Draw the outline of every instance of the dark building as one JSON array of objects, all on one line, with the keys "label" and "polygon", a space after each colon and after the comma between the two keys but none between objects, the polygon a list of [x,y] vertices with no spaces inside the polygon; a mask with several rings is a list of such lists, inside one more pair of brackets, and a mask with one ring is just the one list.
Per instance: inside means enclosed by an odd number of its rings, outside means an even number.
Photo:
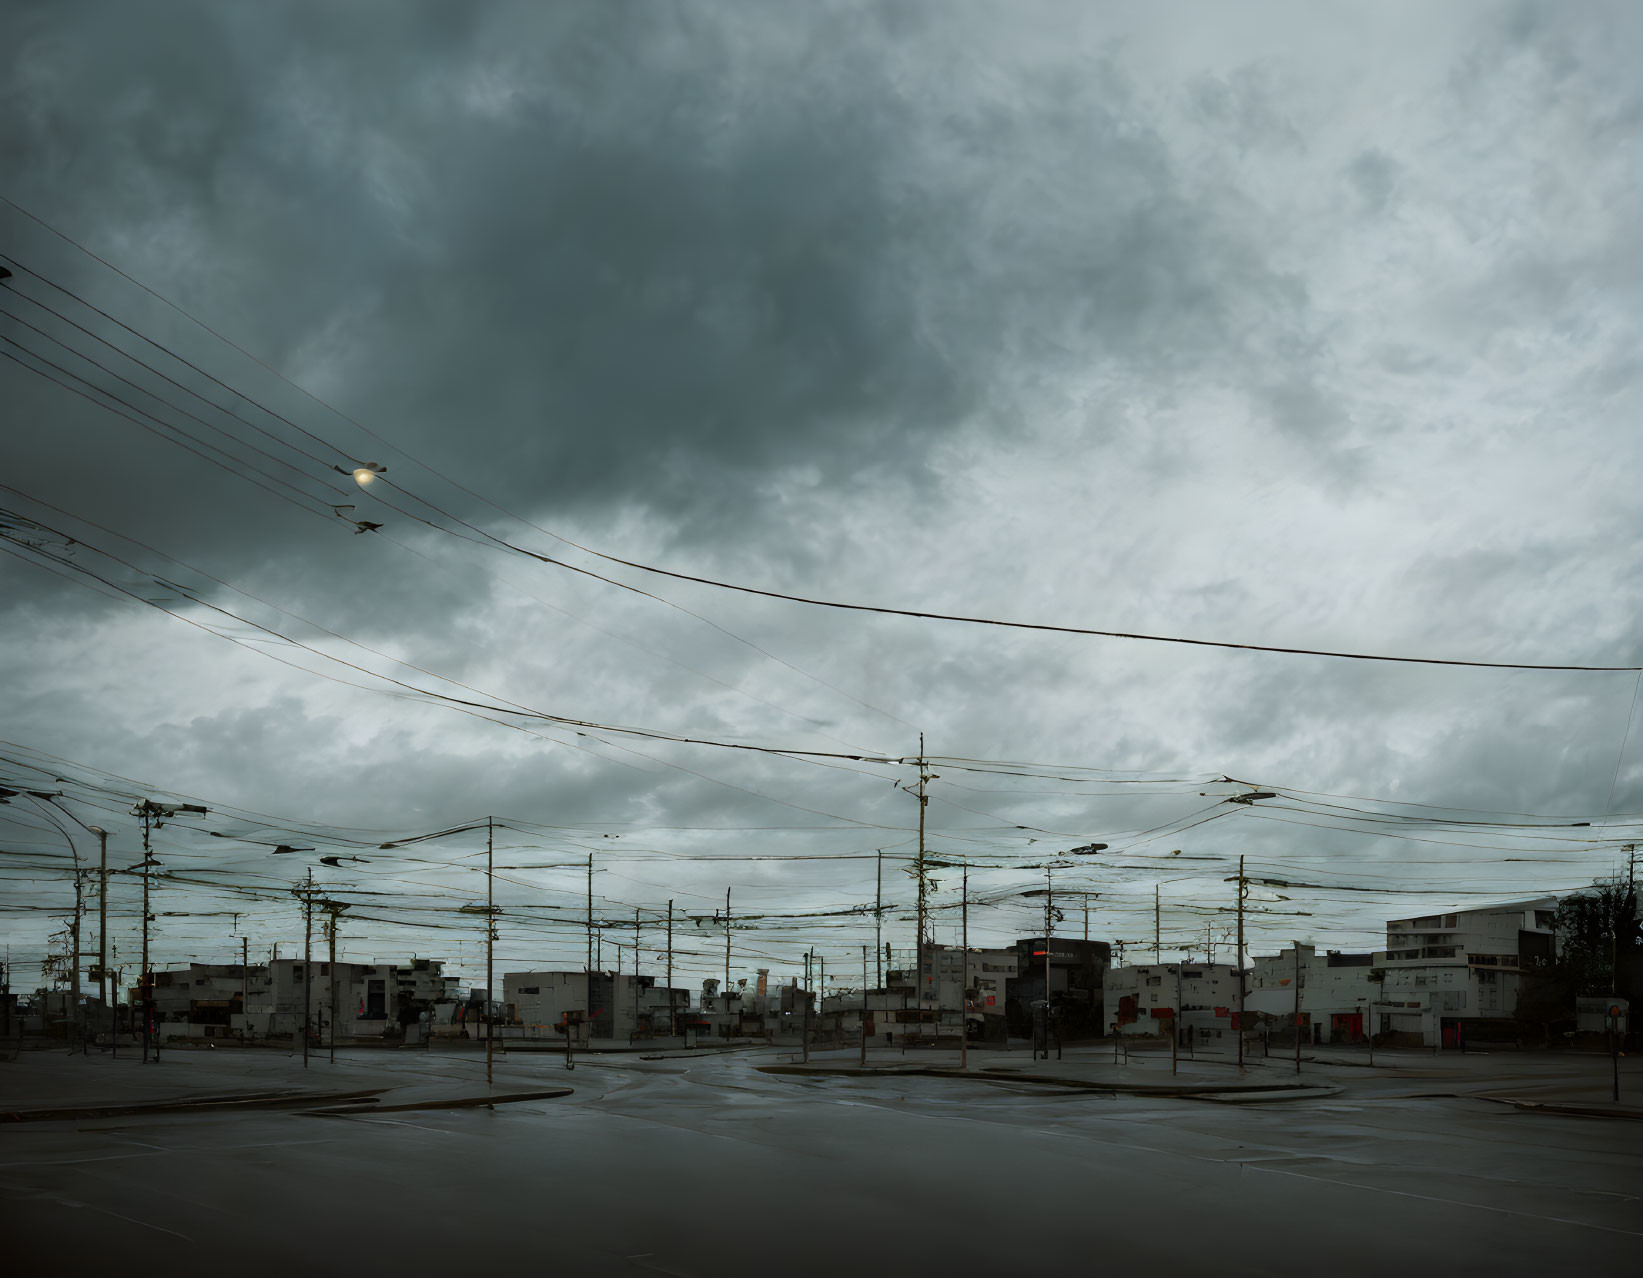
[{"label": "dark building", "polygon": [[[1048,943],[1050,1001],[1053,1023],[1062,1039],[1068,1041],[1101,1036],[1103,1023],[1103,979],[1112,959],[1109,943],[1054,937]],[[1010,1035],[1024,1038],[1032,1033],[1032,1004],[1045,998],[1046,945],[1045,938],[1027,938],[1015,942],[1018,975],[1007,981],[1007,1021]]]}]

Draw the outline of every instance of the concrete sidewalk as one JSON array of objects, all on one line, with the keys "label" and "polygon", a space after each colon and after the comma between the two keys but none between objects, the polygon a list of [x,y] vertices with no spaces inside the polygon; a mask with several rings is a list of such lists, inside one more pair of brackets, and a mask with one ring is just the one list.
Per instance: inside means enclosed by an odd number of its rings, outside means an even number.
[{"label": "concrete sidewalk", "polygon": [[[1643,1059],[1622,1059],[1622,1104],[1613,1104],[1610,1059],[1566,1052],[1434,1053],[1427,1051],[1376,1051],[1372,1065],[1364,1048],[1306,1048],[1297,1074],[1293,1056],[1247,1055],[1241,1075],[1234,1054],[1180,1054],[1172,1066],[1168,1048],[1152,1044],[1115,1056],[1112,1043],[1074,1045],[1036,1061],[1028,1050],[970,1050],[967,1076],[978,1080],[1156,1095],[1236,1095],[1240,1093],[1343,1094],[1354,1100],[1401,1099],[1418,1096],[1517,1100],[1527,1107],[1570,1106],[1596,1114],[1622,1115],[1643,1105]],[[957,1049],[896,1049],[870,1048],[866,1073],[875,1077],[961,1077]],[[861,1074],[859,1048],[811,1050],[807,1066],[800,1051],[776,1052],[765,1072],[847,1076]]]}]

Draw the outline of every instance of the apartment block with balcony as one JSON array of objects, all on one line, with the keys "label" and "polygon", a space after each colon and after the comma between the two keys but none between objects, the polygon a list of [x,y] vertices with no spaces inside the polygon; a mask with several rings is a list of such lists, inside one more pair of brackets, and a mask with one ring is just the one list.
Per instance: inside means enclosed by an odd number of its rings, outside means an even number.
[{"label": "apartment block with balcony", "polygon": [[1383,976],[1377,1008],[1377,1032],[1417,1037],[1423,1046],[1463,1047],[1467,1035],[1510,1033],[1523,972],[1554,961],[1556,898],[1541,897],[1388,922],[1386,950],[1376,959]]}]

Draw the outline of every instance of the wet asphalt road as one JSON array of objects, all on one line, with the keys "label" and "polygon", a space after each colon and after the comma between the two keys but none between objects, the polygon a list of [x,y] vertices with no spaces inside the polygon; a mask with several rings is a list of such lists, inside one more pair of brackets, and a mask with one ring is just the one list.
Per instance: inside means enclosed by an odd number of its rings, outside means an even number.
[{"label": "wet asphalt road", "polygon": [[[133,1272],[289,1274],[460,1273],[491,1268],[565,1274],[1008,1274],[1026,1269],[1123,1265],[1165,1274],[1545,1273],[1631,1274],[1643,1243],[1643,1123],[1530,1114],[1470,1098],[1422,1098],[1420,1080],[1384,1081],[1335,1097],[1257,1106],[1066,1093],[957,1080],[770,1077],[752,1066],[788,1056],[766,1052],[677,1059],[585,1058],[569,1074],[554,1056],[509,1056],[497,1070],[498,1091],[572,1085],[574,1096],[489,1109],[327,1117],[268,1111],[175,1114],[0,1126],[0,1217],[9,1272],[66,1275],[109,1260]],[[395,1101],[484,1090],[478,1058],[360,1054],[303,1081],[340,1087],[397,1083]],[[195,1070],[200,1091],[252,1090],[252,1079],[227,1066]],[[252,1069],[259,1087],[302,1078],[282,1056]],[[122,1070],[137,1084],[154,1086],[138,1065],[103,1061],[81,1067]],[[168,1060],[172,1091],[191,1062]]]}]

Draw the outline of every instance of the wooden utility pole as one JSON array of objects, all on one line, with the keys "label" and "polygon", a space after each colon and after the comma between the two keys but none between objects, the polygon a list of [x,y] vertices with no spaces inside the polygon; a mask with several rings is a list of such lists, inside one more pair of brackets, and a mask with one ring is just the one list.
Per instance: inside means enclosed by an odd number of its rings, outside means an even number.
[{"label": "wooden utility pole", "polygon": [[868,987],[869,971],[867,946],[862,947],[863,977],[863,1002],[859,1024],[860,1067],[865,1068],[867,1063],[868,1021],[868,1010],[869,998]]},{"label": "wooden utility pole", "polygon": [[[145,1064],[148,1059],[152,1025],[153,1002],[149,952],[149,929],[150,913],[149,890],[149,872],[151,859],[150,842],[150,819],[153,805],[147,799],[139,805],[142,824],[143,859],[142,868],[142,938],[141,945],[140,984],[143,994],[142,1014],[143,1018],[142,1060]],[[154,1045],[156,1062],[158,1059],[158,1041]]]},{"label": "wooden utility pole", "polygon": [[137,801],[131,812],[141,818],[143,827],[143,919],[141,987],[146,991],[144,1013],[144,1047],[143,1060],[147,1060],[149,1040],[153,1039],[154,1059],[157,1064],[161,1056],[159,1039],[153,1028],[153,974],[151,968],[149,950],[149,936],[150,910],[149,904],[150,868],[154,863],[150,848],[150,827],[162,824],[161,818],[170,819],[181,813],[204,814],[209,810],[202,806],[190,804],[160,804],[147,797]]},{"label": "wooden utility pole", "polygon": [[[590,1043],[592,1034],[594,961],[593,888],[593,856],[590,852],[587,862],[586,891],[586,959],[585,966],[586,980],[585,1015]],[[570,1030],[567,1021],[567,1051]]]},{"label": "wooden utility pole", "polygon": [[673,900],[668,900],[666,978],[669,1015],[669,1037],[677,1037],[675,1002],[673,990]]},{"label": "wooden utility pole", "polygon": [[1051,999],[1051,937],[1053,930],[1053,871],[1046,865],[1046,897],[1044,959],[1044,980],[1045,984],[1043,1021],[1044,1033],[1044,1060],[1050,1059],[1048,1050],[1050,1033]]},{"label": "wooden utility pole", "polygon": [[960,973],[961,987],[960,993],[961,1029],[961,1070],[967,1070],[968,1014],[970,983],[968,979],[970,959],[967,938],[967,884],[968,868],[966,864],[962,872],[961,900],[961,969]]},{"label": "wooden utility pole", "polygon": [[[487,939],[486,958],[486,1001],[482,1020],[486,1038],[486,1076],[488,1087],[493,1081],[494,1019],[492,1009],[495,1003],[494,972],[495,909],[494,902],[494,818],[487,815],[487,895],[486,918]],[[333,1044],[336,1031],[333,1025]],[[335,977],[333,957],[333,982]]]},{"label": "wooden utility pole", "polygon": [[248,938],[242,935],[242,1038],[246,1037],[246,1031],[249,1025],[248,1000],[248,985],[249,975],[248,952]]},{"label": "wooden utility pole", "polygon": [[726,897],[725,918],[726,940],[724,976],[724,991],[725,1005],[728,1012],[728,1001],[730,994],[730,976],[732,959],[731,940],[731,888],[727,887]]},{"label": "wooden utility pole", "polygon": [[98,925],[99,941],[98,959],[99,979],[99,993],[106,1007],[112,1010],[113,1000],[107,973],[107,904],[108,886],[107,845],[108,831],[93,826],[99,841],[99,921]]},{"label": "wooden utility pole", "polygon": [[1300,1016],[1301,1002],[1301,978],[1302,972],[1299,940],[1293,940],[1294,954],[1294,1042],[1295,1046],[1294,1071],[1298,1076],[1301,1071],[1301,1020]]},{"label": "wooden utility pole", "polygon": [[883,988],[882,951],[883,947],[882,936],[882,883],[883,853],[881,848],[877,853],[877,879],[875,903],[875,941],[874,945],[876,972],[875,988]]},{"label": "wooden utility pole", "polygon": [[70,1016],[72,1037],[80,1039],[84,1048],[84,1037],[81,1031],[80,996],[81,918],[83,911],[83,881],[81,872],[76,868],[74,877],[75,899],[70,941],[72,957],[70,967]]},{"label": "wooden utility pole", "polygon": [[918,994],[919,1028],[922,1039],[924,1019],[923,1013],[926,999],[923,961],[925,949],[928,913],[925,832],[927,803],[926,783],[930,779],[924,754],[924,734],[920,733],[919,774],[917,796],[919,805],[917,862],[916,957],[915,987]]},{"label": "wooden utility pole", "polygon": [[1612,1068],[1612,1099],[1617,1104],[1620,1099],[1620,1085],[1619,1064],[1621,1040],[1619,1029],[1620,941],[1622,926],[1630,933],[1635,915],[1635,844],[1626,844],[1625,849],[1628,855],[1627,893],[1619,901],[1613,901],[1611,912],[1613,950],[1611,962],[1611,997],[1608,1020],[1610,1029]]},{"label": "wooden utility pole", "polygon": [[1240,1075],[1245,1073],[1244,1043],[1245,999],[1246,983],[1244,965],[1245,935],[1244,928],[1244,906],[1246,897],[1245,858],[1240,855],[1237,885],[1237,951],[1235,960],[1238,968],[1238,991],[1237,1056]]},{"label": "wooden utility pole", "polygon": [[813,960],[813,951],[806,950],[805,959],[805,983],[803,991],[804,1004],[801,1037],[802,1041],[802,1058],[804,1063],[808,1063],[810,1034],[810,1010],[811,1002],[810,993],[811,971]]},{"label": "wooden utility pole", "polygon": [[634,920],[633,986],[634,992],[634,1034],[638,1032],[640,1005],[639,980],[641,956],[640,911],[639,907],[635,907]]},{"label": "wooden utility pole", "polygon": [[1161,912],[1159,890],[1159,885],[1155,885],[1155,935],[1154,958],[1155,964],[1159,963],[1161,958]]},{"label": "wooden utility pole", "polygon": [[330,1008],[329,1063],[334,1065],[337,1033],[338,1007],[338,976],[337,947],[338,915],[343,907],[334,902],[327,901],[326,908],[328,915],[329,947],[328,983]]},{"label": "wooden utility pole", "polygon": [[310,867],[307,872],[307,886],[303,894],[305,927],[304,958],[304,1016],[302,1034],[304,1069],[308,1067],[311,1020],[312,966],[312,871]]},{"label": "wooden utility pole", "polygon": [[1184,1019],[1182,1007],[1182,985],[1181,962],[1175,964],[1175,1001],[1174,1014],[1171,1019],[1171,1056],[1172,1076],[1176,1074],[1178,1061],[1178,1050],[1181,1032],[1181,1024]]}]

